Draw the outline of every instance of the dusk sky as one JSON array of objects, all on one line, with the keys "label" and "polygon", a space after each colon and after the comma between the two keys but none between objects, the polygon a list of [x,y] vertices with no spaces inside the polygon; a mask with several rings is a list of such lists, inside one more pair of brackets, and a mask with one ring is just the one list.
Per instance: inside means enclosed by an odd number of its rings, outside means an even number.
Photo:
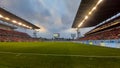
[{"label": "dusk sky", "polygon": [[[53,37],[53,33],[60,33],[61,37],[68,38],[72,37],[71,36],[71,33],[76,33],[75,29],[72,29],[71,27],[73,23],[74,19],[75,16],[78,8],[80,4],[81,0],[1,0],[0,2],[0,6],[13,13],[14,14],[15,14],[20,17],[21,17],[26,20],[40,27],[41,27],[41,28],[38,33],[38,37],[42,37],[51,38]],[[83,29],[81,30],[82,34],[86,32],[87,31],[89,30],[87,29]],[[26,31],[31,35],[32,35],[31,31]]]}]

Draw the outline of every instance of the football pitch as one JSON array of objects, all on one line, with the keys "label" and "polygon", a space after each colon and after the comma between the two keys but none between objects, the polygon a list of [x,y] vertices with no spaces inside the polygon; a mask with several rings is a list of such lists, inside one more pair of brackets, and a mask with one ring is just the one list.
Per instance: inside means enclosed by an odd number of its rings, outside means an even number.
[{"label": "football pitch", "polygon": [[81,44],[70,42],[1,42],[0,45],[0,68],[120,68],[120,49],[110,48],[96,46]]}]

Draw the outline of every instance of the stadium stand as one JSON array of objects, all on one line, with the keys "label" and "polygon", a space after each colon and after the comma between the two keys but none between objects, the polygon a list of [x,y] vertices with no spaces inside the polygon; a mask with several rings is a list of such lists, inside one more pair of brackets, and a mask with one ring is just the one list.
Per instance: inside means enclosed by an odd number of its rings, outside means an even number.
[{"label": "stadium stand", "polygon": [[21,27],[27,29],[31,29],[29,30],[34,29],[32,30],[36,29],[40,29],[40,28],[23,19],[9,12],[2,8],[0,8],[0,42],[32,42],[30,41],[34,42],[32,41],[37,41],[40,39],[34,38],[33,38],[29,35],[28,34],[23,32],[16,31],[14,30],[18,28],[16,27]]},{"label": "stadium stand", "polygon": [[116,18],[114,19],[113,19],[105,23],[98,26],[85,34],[85,36],[77,39],[77,41],[80,41],[81,43],[98,45],[110,47],[120,48],[120,25],[119,27],[120,23],[120,18]]},{"label": "stadium stand", "polygon": [[106,40],[115,39],[119,39],[120,37],[120,32],[117,31],[120,31],[120,27],[116,28],[115,28],[103,31],[93,34],[89,35],[87,35],[84,37],[79,39],[82,40]]},{"label": "stadium stand", "polygon": [[0,29],[0,41],[3,42],[25,42],[30,41],[34,41],[36,40],[31,37],[26,33],[15,31],[8,30]]},{"label": "stadium stand", "polygon": [[119,2],[120,2],[119,0],[82,0],[77,13],[73,23],[72,28],[77,28],[77,35],[79,31],[79,29],[84,28],[91,27],[95,27],[95,28],[91,30],[84,35],[84,37],[79,37],[79,36],[78,34],[77,42],[88,44],[101,45],[103,46],[118,47],[120,48],[120,6]]},{"label": "stadium stand", "polygon": [[81,38],[78,39],[80,40],[107,40],[116,39],[120,39],[120,25],[119,27],[120,23],[120,16],[118,17],[117,17],[103,24],[98,26],[89,32],[85,34],[85,37]]}]

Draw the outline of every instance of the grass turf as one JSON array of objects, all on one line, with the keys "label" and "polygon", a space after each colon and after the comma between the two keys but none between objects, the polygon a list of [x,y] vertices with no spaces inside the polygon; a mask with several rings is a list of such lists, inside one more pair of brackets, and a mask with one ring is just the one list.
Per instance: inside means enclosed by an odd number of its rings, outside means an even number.
[{"label": "grass turf", "polygon": [[[6,42],[2,43],[0,43],[0,68],[120,68],[120,57],[88,57],[91,56],[120,56],[120,49],[109,48],[103,47],[95,46],[80,44],[69,42],[23,42],[25,43],[19,42],[15,42],[11,43],[11,42],[8,43]],[[44,54],[52,54],[63,55],[61,54],[68,55],[83,55],[87,57],[77,56],[57,56],[45,55],[41,55],[23,54],[17,54],[3,53],[1,52],[5,52],[22,53],[27,53]]]}]

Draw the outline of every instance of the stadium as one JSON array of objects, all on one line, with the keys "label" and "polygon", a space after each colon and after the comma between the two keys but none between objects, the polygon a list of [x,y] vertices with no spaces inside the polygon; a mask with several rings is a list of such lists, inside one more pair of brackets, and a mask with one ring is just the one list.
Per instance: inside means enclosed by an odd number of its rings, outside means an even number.
[{"label": "stadium", "polygon": [[[112,3],[111,5],[112,0],[108,1],[104,1],[102,5],[99,5],[102,3],[99,3],[103,0],[101,0],[97,2],[96,0],[96,5],[94,6],[93,4],[92,6],[90,1],[90,5],[90,6],[94,7],[89,9],[87,8],[88,6],[88,1],[84,0],[86,1],[83,1],[79,9],[77,14],[73,25],[71,26],[74,28],[76,28],[77,26],[78,30],[78,34],[80,33],[79,29],[82,28],[95,26],[94,29],[93,29],[86,33],[84,37],[80,37],[80,39],[78,36],[78,41],[81,40],[83,44],[84,43],[87,44],[102,45],[100,46],[114,47],[119,48],[120,43],[119,45],[120,34],[119,29],[120,31],[119,23],[120,19],[120,15],[119,11],[120,11],[119,7],[120,5],[116,3]],[[104,9],[105,10],[100,10],[100,9]],[[117,0],[115,1],[118,2]],[[89,10],[91,11],[88,11]],[[80,22],[82,23],[79,23]]]},{"label": "stadium", "polygon": [[[37,35],[37,30],[41,30],[43,28],[36,25],[30,21],[30,22],[15,13],[8,10],[2,7],[0,7],[0,68],[120,68],[120,17],[120,1],[118,0],[81,0],[79,7],[76,13],[75,12],[75,17],[71,27],[69,28],[74,29],[75,29],[76,33],[76,34],[72,34],[71,35],[72,39],[68,39],[62,38],[60,37],[60,33],[56,32],[53,35],[54,38],[50,39],[42,38],[38,38]],[[91,28],[89,27],[94,27],[88,31],[83,35],[85,36],[81,36],[81,29],[86,28]],[[25,30],[29,30],[33,31],[33,36],[31,36],[31,33]],[[54,29],[55,29],[52,25],[48,25]],[[48,20],[48,17],[45,17],[45,20]],[[55,26],[61,25],[58,23],[57,22],[58,25]],[[77,35],[76,39],[75,37]],[[44,12],[43,10],[42,13]],[[21,29],[22,31],[19,30]]]}]

